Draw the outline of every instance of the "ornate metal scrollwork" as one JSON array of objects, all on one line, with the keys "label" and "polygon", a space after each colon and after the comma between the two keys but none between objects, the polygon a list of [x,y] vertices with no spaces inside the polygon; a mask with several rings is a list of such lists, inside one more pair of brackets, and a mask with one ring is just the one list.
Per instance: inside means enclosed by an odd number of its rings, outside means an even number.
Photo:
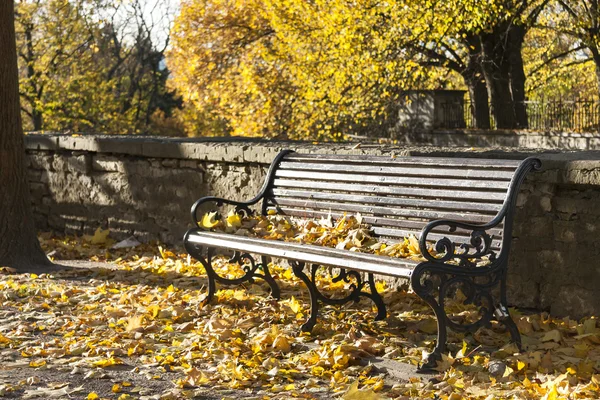
[{"label": "ornate metal scrollwork", "polygon": [[[479,328],[489,326],[494,318],[505,325],[510,333],[512,339],[520,348],[521,344],[520,335],[513,320],[509,317],[505,304],[505,268],[462,268],[458,266],[437,263],[425,262],[416,267],[411,277],[411,285],[416,294],[431,306],[437,318],[438,334],[436,346],[426,363],[420,366],[420,370],[430,370],[436,367],[437,361],[441,360],[441,355],[446,351],[447,327],[459,332],[474,332]],[[459,323],[452,320],[446,312],[446,300],[452,296],[456,288],[460,288],[465,297],[463,304],[473,304],[479,308],[479,317],[475,322]],[[492,291],[500,287],[500,298],[495,300]]]},{"label": "ornate metal scrollwork", "polygon": [[216,282],[226,285],[236,285],[247,282],[253,284],[256,278],[260,278],[266,281],[270,287],[272,296],[278,300],[280,297],[280,289],[271,274],[268,266],[269,262],[269,258],[262,255],[258,263],[253,256],[249,253],[235,251],[227,262],[239,264],[244,273],[243,276],[236,278],[227,278],[219,275],[213,267],[214,248],[210,247],[206,248],[192,244],[187,241],[184,241],[188,253],[201,262],[206,271],[208,279],[208,294],[203,303],[209,303],[213,299],[216,292]]},{"label": "ornate metal scrollwork", "polygon": [[[422,255],[430,261],[443,263],[454,260],[458,261],[458,265],[462,267],[473,268],[477,266],[477,261],[481,261],[485,256],[491,263],[497,259],[496,253],[492,248],[492,237],[484,230],[473,230],[470,235],[469,242],[461,244],[457,246],[453,241],[446,237],[437,240],[434,246],[435,251],[439,256],[435,256],[431,254],[428,248]],[[446,224],[449,228],[448,231],[451,233],[456,231],[457,225],[450,222]],[[424,237],[426,237],[427,231]],[[427,247],[425,243],[424,247]]]},{"label": "ornate metal scrollwork", "polygon": [[[308,288],[311,302],[311,313],[309,319],[302,325],[301,330],[305,332],[311,332],[317,321],[319,306],[319,302],[331,305],[342,305],[352,301],[358,302],[361,296],[369,298],[377,305],[378,312],[374,320],[382,320],[387,316],[385,305],[380,295],[376,289],[373,274],[369,273],[367,281],[363,279],[360,273],[352,270],[348,271],[341,268],[339,274],[332,277],[332,282],[338,282],[343,281],[350,284],[350,293],[341,298],[332,298],[325,295],[320,291],[315,283],[318,270],[323,266],[316,264],[310,264],[310,277],[303,271],[307,263],[291,260],[290,261],[293,271],[296,276],[303,281]],[[369,292],[364,290],[368,284]]]}]

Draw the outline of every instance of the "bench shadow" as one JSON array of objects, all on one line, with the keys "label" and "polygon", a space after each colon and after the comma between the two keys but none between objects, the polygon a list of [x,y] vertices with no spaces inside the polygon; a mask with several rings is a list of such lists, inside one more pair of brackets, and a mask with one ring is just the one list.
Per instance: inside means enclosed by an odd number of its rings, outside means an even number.
[{"label": "bench shadow", "polygon": [[[193,287],[198,289],[207,287],[208,281],[205,276],[188,275],[172,271],[168,271],[160,274],[136,268],[129,270],[120,269],[117,265],[107,263],[83,261],[57,261],[51,271],[53,279],[78,282],[94,280],[113,282],[118,282],[128,284],[140,284],[158,287],[167,287],[172,284],[176,288],[181,280],[187,280],[186,288]],[[195,281],[198,285],[192,285]],[[108,264],[108,266],[101,264]]]}]

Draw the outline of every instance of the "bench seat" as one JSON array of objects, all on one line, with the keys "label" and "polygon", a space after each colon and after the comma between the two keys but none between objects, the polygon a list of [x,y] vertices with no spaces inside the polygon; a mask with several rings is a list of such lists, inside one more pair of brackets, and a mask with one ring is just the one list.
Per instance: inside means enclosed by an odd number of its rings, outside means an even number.
[{"label": "bench seat", "polygon": [[194,229],[188,232],[186,240],[191,243],[195,243],[218,248],[224,248],[236,251],[260,254],[271,257],[298,261],[306,263],[337,267],[381,275],[409,278],[418,262],[409,259],[384,256],[366,253],[352,252],[334,248],[306,244],[241,236],[237,236],[233,234],[205,231]]}]

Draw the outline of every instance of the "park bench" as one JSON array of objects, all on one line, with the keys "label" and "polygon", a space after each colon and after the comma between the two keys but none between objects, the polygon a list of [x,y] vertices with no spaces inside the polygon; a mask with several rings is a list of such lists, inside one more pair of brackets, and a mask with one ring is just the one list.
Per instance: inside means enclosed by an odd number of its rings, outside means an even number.
[{"label": "park bench", "polygon": [[[521,341],[519,332],[507,309],[506,278],[516,200],[520,186],[528,171],[542,167],[539,158],[528,158],[524,161],[471,158],[397,157],[358,155],[302,154],[285,149],[279,153],[270,166],[262,189],[253,199],[244,202],[206,196],[195,202],[191,211],[194,224],[200,220],[199,211],[207,210],[206,205],[221,207],[227,205],[240,214],[273,213],[306,218],[336,217],[359,213],[379,240],[398,241],[412,234],[418,238],[420,250],[425,260],[421,262],[319,246],[249,237],[194,228],[185,233],[184,242],[187,252],[202,263],[208,275],[208,302],[213,298],[217,284],[238,284],[262,278],[270,285],[272,295],[279,299],[280,291],[268,268],[271,259],[287,259],[293,271],[307,286],[311,303],[310,317],[301,328],[309,332],[316,323],[320,303],[341,304],[364,297],[371,299],[377,307],[377,321],[386,317],[385,305],[375,286],[374,274],[408,278],[414,292],[432,307],[436,317],[438,329],[436,347],[421,369],[433,368],[446,350],[447,327],[462,332],[472,332],[496,319],[506,327],[515,343],[520,347]],[[331,298],[322,293],[314,282],[320,267],[336,267],[333,281],[353,282],[350,294],[343,298]],[[459,288],[466,298],[464,302],[479,306],[479,318],[476,322],[459,323],[448,316],[445,309],[447,299],[457,293]],[[234,253],[230,261],[240,263],[245,275],[235,279],[219,276],[212,267],[216,249]]]}]

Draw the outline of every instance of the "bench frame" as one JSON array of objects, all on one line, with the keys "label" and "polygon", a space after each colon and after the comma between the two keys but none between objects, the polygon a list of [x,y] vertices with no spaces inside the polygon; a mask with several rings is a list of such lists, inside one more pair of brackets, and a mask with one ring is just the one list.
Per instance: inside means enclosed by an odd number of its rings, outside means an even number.
[{"label": "bench frame", "polygon": [[[447,327],[459,332],[474,332],[481,327],[490,326],[492,318],[503,324],[510,334],[512,340],[521,350],[521,336],[507,309],[506,283],[509,251],[512,239],[513,220],[519,188],[528,172],[542,168],[540,159],[530,157],[523,161],[515,171],[501,209],[489,223],[478,225],[448,220],[435,220],[424,226],[419,239],[420,250],[426,261],[417,264],[412,271],[399,273],[390,270],[389,275],[408,278],[415,293],[431,306],[436,317],[438,330],[436,345],[426,362],[419,367],[420,372],[432,370],[442,358],[442,354],[446,352]],[[193,235],[198,229],[194,227],[184,235],[184,245],[189,254],[200,261],[206,270],[208,278],[208,292],[205,302],[211,302],[216,291],[216,283],[235,285],[247,282],[253,283],[256,278],[264,279],[270,287],[272,297],[280,299],[280,290],[269,270],[270,257],[285,258],[294,245],[277,242],[269,255],[261,254],[258,261],[250,253],[258,254],[251,248],[234,251],[230,261],[241,265],[245,275],[236,279],[229,279],[218,275],[211,265],[215,247],[226,247],[218,242],[202,243],[195,241]],[[294,274],[304,282],[309,291],[311,303],[311,315],[302,327],[302,331],[311,331],[317,321],[319,302],[334,305],[340,305],[366,297],[371,299],[377,307],[376,321],[386,318],[385,305],[375,286],[374,274],[365,269],[348,267],[340,268],[340,272],[331,278],[333,282],[345,281],[350,284],[350,292],[346,297],[333,299],[321,293],[315,283],[316,273],[320,267],[340,267],[327,258],[322,262],[308,263],[288,258]],[[248,216],[254,212],[250,207],[262,202],[260,211],[263,216],[267,214],[266,194],[272,189],[278,164],[293,150],[283,150],[276,157],[269,168],[262,188],[254,198],[245,202],[231,200],[210,196],[201,198],[194,203],[191,209],[192,221],[199,226],[198,210],[206,203],[213,203],[218,207],[230,204],[239,215]],[[445,310],[445,299],[459,286],[466,297],[463,303],[479,305],[480,319],[470,324],[459,324],[450,319]],[[470,231],[470,240],[458,246],[446,236],[436,241],[427,238],[434,228],[438,233],[441,227],[451,233],[459,229]],[[504,223],[501,249],[498,255],[492,247],[492,239],[488,231]],[[436,257],[429,252],[427,243],[435,242]],[[484,267],[475,264],[484,257],[490,261]],[[360,272],[367,272],[366,281]],[[499,294],[493,295],[495,289],[499,289]],[[309,274],[305,273],[305,267],[309,267]]]}]

